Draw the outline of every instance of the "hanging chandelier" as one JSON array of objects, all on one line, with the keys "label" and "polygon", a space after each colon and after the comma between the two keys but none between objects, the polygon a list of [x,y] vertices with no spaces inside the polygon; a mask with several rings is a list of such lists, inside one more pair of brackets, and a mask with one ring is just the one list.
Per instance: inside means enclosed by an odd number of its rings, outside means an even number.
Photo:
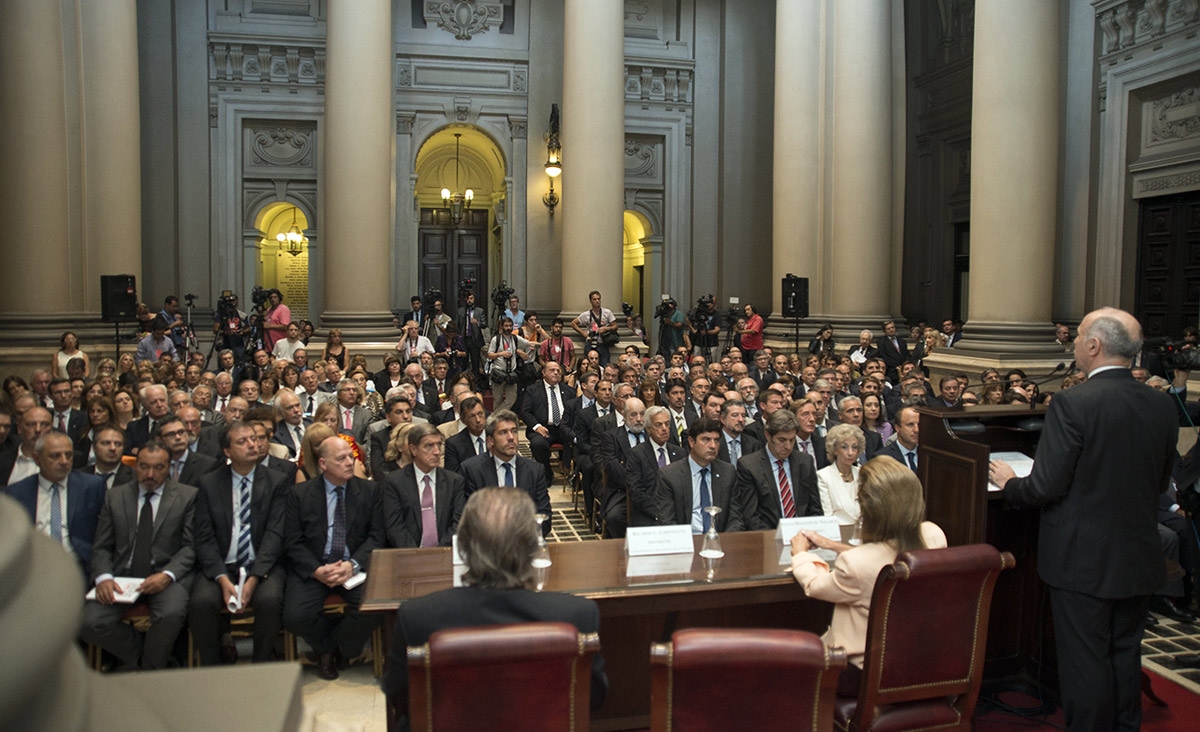
[{"label": "hanging chandelier", "polygon": [[449,188],[443,188],[441,192],[443,204],[447,209],[453,226],[458,226],[461,222],[465,208],[469,209],[473,200],[474,194],[473,189],[467,188],[460,193],[459,188],[459,149],[461,133],[455,133],[455,188],[452,193]]},{"label": "hanging chandelier", "polygon": [[286,251],[294,257],[299,255],[308,243],[308,239],[298,225],[296,215],[297,209],[294,205],[292,208],[293,218],[292,225],[288,228],[286,232],[281,232],[276,235],[276,240],[280,244],[281,248],[286,246]]}]

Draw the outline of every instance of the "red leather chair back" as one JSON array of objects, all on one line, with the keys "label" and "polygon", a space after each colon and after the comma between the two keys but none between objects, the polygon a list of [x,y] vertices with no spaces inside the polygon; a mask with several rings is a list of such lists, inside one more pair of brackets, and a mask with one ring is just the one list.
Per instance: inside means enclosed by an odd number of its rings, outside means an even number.
[{"label": "red leather chair back", "polygon": [[525,623],[519,624],[452,629],[435,632],[424,646],[408,647],[410,725],[413,732],[455,731],[473,729],[504,729],[536,731],[584,730],[589,722],[591,658],[600,648],[597,634],[581,634],[568,623]]},{"label": "red leather chair back", "polygon": [[984,543],[939,549],[905,552],[880,572],[872,599],[862,682],[857,702],[839,700],[837,715],[839,727],[855,730],[887,729],[898,730],[937,726],[949,729],[969,730],[981,683],[991,599],[998,573],[1015,565],[1012,555]]},{"label": "red leather chair back", "polygon": [[691,629],[675,632],[670,644],[654,644],[651,650],[652,679],[651,732],[726,730],[800,730],[826,732],[832,729],[834,697],[840,672],[847,663],[841,651],[826,649],[817,635],[802,631],[747,629]]}]

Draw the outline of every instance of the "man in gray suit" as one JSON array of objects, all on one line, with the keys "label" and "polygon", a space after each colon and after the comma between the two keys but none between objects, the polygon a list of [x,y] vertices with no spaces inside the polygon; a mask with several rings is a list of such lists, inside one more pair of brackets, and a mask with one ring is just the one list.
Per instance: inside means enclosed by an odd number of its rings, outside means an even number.
[{"label": "man in gray suit", "polygon": [[408,444],[413,454],[413,462],[404,468],[390,472],[383,481],[382,500],[387,545],[393,547],[423,547],[450,546],[465,504],[465,480],[459,475],[439,466],[444,439],[440,431],[431,424],[413,425],[407,436]]},{"label": "man in gray suit", "polygon": [[[518,417],[512,410],[503,409],[491,414],[485,425],[487,452],[464,461],[460,467],[460,472],[466,481],[466,497],[482,488],[494,486],[514,486],[525,490],[533,500],[538,512],[552,516],[544,468],[535,461],[517,455],[518,435],[517,431]],[[552,522],[548,520],[542,524],[543,534],[549,534]]]},{"label": "man in gray suit", "polygon": [[367,408],[358,404],[360,396],[360,387],[351,379],[343,379],[338,383],[337,392],[337,399],[338,429],[353,436],[360,446],[367,446],[368,427],[372,419],[371,411]]},{"label": "man in gray suit", "polygon": [[[117,486],[109,491],[100,513],[92,553],[92,573],[97,599],[86,603],[80,635],[83,640],[107,650],[127,664],[152,669],[165,667],[186,619],[195,553],[193,541],[194,509],[197,489],[168,479],[170,459],[167,449],[155,442],[147,442],[139,452],[135,469],[137,481]],[[120,621],[129,605],[117,603],[115,576],[143,577],[137,602],[150,605],[152,623],[143,640],[141,633]]]},{"label": "man in gray suit", "polygon": [[823,515],[814,463],[797,449],[798,417],[788,410],[777,410],[766,419],[767,444],[765,448],[743,456],[737,466],[737,491],[745,497],[747,509],[744,520],[750,530],[775,529],[782,518]]},{"label": "man in gray suit", "polygon": [[690,450],[688,459],[672,463],[659,471],[656,493],[658,523],[663,524],[691,524],[693,534],[706,532],[710,523],[709,514],[702,509],[710,504],[722,509],[714,519],[717,531],[743,531],[743,500],[735,491],[734,470],[732,465],[717,458],[720,443],[721,425],[717,421],[702,417],[693,422],[687,431]]}]

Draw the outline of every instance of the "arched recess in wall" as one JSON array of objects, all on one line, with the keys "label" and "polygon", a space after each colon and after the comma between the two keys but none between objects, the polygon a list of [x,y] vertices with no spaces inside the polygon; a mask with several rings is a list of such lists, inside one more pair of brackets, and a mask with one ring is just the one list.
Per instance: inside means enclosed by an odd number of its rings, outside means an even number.
[{"label": "arched recess in wall", "polygon": [[646,301],[646,253],[645,242],[654,234],[652,224],[645,214],[635,210],[625,210],[623,214],[623,242],[622,295],[623,301],[632,305],[636,313],[642,314],[643,318],[654,310],[654,304]]},{"label": "arched recess in wall", "polygon": [[[289,201],[272,201],[260,207],[255,215],[254,226],[260,233],[254,281],[266,288],[279,289],[292,314],[293,320],[310,319],[309,265],[311,238],[316,231],[310,231],[309,218],[301,208]],[[248,293],[242,298],[247,305],[251,304]],[[303,238],[297,242],[295,236],[298,232]],[[291,241],[287,240],[289,233],[293,234]]]},{"label": "arched recess in wall", "polygon": [[[507,202],[506,165],[502,150],[490,136],[480,129],[469,125],[449,125],[438,130],[425,139],[416,156],[414,194],[418,225],[415,251],[400,256],[415,256],[418,290],[422,294],[434,289],[441,291],[447,312],[457,313],[465,281],[471,280],[479,303],[486,303],[488,291],[501,280],[502,233]],[[443,204],[442,189],[458,194],[470,189],[473,195],[470,205],[462,207],[460,220],[455,221],[452,210]]]}]

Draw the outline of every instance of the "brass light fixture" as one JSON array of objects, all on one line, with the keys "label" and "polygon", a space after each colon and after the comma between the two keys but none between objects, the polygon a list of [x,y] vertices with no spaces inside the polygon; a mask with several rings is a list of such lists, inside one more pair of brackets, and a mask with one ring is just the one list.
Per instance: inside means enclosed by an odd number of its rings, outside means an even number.
[{"label": "brass light fixture", "polygon": [[550,191],[543,196],[543,202],[549,209],[551,216],[560,201],[560,196],[554,191],[554,181],[562,172],[562,165],[561,146],[559,140],[559,111],[558,104],[553,104],[549,122],[549,129],[545,136],[547,147],[547,161],[545,165],[545,170],[550,180]]},{"label": "brass light fixture", "polygon": [[443,203],[449,213],[453,225],[458,227],[463,217],[464,209],[470,209],[474,196],[473,189],[467,188],[463,192],[459,193],[459,149],[461,133],[454,133],[456,144],[455,159],[455,188],[454,193],[444,187],[441,192]]},{"label": "brass light fixture", "polygon": [[291,227],[285,232],[281,232],[276,235],[276,239],[282,249],[286,244],[286,251],[294,257],[300,255],[309,241],[302,231],[298,226],[296,217],[297,207],[292,206],[293,220]]}]

